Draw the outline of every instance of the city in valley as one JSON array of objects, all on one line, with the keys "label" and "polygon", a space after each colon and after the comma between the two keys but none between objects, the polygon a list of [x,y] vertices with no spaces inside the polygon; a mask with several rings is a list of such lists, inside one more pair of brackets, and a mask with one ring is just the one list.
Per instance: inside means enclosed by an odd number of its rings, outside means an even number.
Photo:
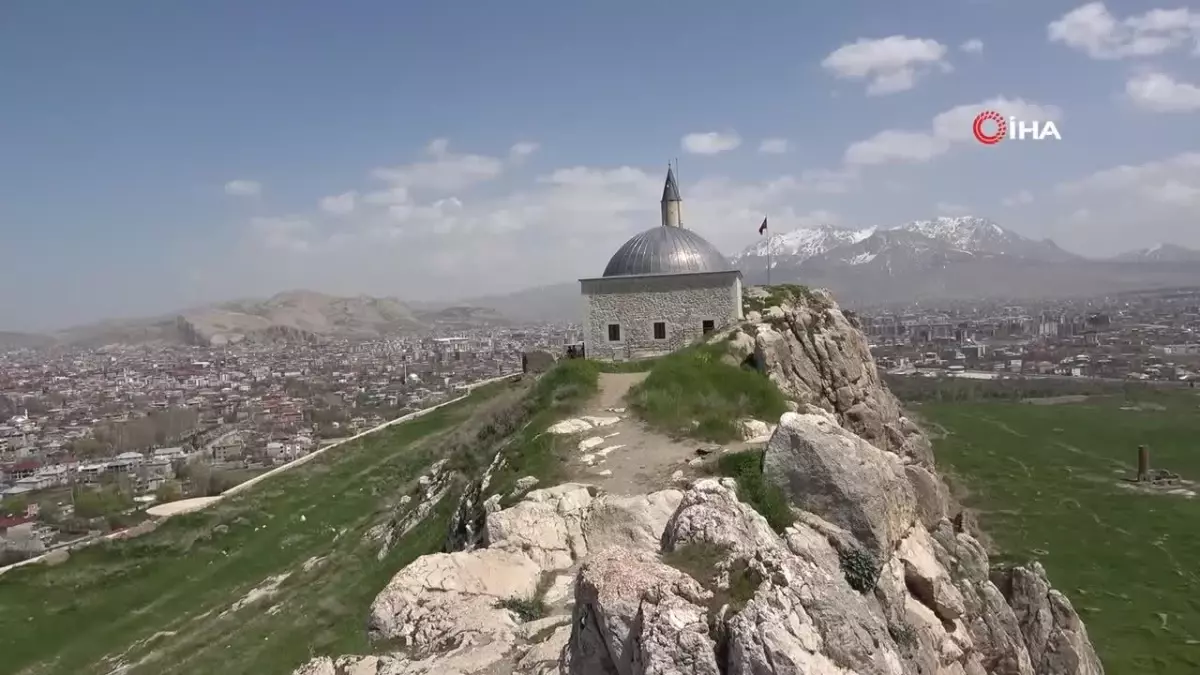
[{"label": "city in valley", "polygon": [[525,330],[478,330],[437,337],[397,337],[379,340],[202,348],[183,346],[136,347],[115,345],[94,349],[15,350],[0,356],[0,488],[3,496],[0,532],[4,561],[12,562],[70,542],[137,525],[146,508],[157,502],[214,495],[275,466],[288,463],[323,446],[379,426],[389,420],[458,397],[468,384],[520,372],[523,351],[564,344],[564,333],[550,326]]},{"label": "city in valley", "polygon": [[[403,335],[363,340],[261,341],[202,347],[182,345],[110,345],[92,348],[53,347],[14,349],[0,357],[0,531],[4,561],[14,562],[54,548],[136,526],[154,503],[218,494],[254,476],[396,418],[457,397],[472,383],[521,372],[525,353],[544,352],[562,358],[581,335],[579,326],[564,323],[513,327],[480,327],[437,334]],[[1125,293],[1073,301],[945,303],[943,307],[888,307],[854,312],[893,388],[903,394],[906,380],[993,380],[1017,378],[1077,382],[1140,382],[1188,388],[1200,377],[1200,287]]]}]

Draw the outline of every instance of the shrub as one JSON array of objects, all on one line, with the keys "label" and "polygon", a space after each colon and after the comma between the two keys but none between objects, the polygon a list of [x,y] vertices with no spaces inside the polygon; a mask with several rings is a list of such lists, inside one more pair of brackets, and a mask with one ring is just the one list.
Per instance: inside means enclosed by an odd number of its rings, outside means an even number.
[{"label": "shrub", "polygon": [[857,546],[851,548],[839,549],[839,557],[842,570],[847,582],[852,588],[861,593],[867,593],[874,589],[880,572],[879,567],[873,555]]},{"label": "shrub", "polygon": [[633,388],[627,396],[628,404],[635,413],[650,425],[668,433],[716,442],[728,442],[738,439],[740,434],[737,422],[740,418],[777,419],[787,410],[784,397],[772,382],[756,371],[729,364],[722,360],[726,348],[722,343],[691,347],[661,358],[654,364],[645,380]]},{"label": "shrub", "polygon": [[750,505],[767,520],[768,524],[777,532],[781,533],[795,522],[789,500],[780,487],[767,481],[762,472],[763,450],[749,450],[721,455],[716,464],[717,474],[733,478],[737,482],[739,498]]},{"label": "shrub", "polygon": [[744,293],[743,304],[745,311],[756,311],[761,312],[770,306],[781,306],[786,303],[795,305],[799,301],[809,304],[816,305],[822,304],[816,295],[807,286],[796,284],[780,284],[760,287],[766,292],[766,297],[761,297]]},{"label": "shrub", "polygon": [[534,597],[524,598],[514,597],[500,600],[496,604],[497,608],[509,610],[516,614],[522,622],[527,622],[536,620],[544,617],[547,613],[547,609],[544,602],[540,598]]}]

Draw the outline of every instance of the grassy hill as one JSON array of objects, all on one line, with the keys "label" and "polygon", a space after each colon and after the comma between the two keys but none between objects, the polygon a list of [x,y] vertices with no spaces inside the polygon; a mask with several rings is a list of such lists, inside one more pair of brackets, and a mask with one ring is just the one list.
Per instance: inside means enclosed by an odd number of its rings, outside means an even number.
[{"label": "grassy hill", "polygon": [[[60,674],[185,675],[288,673],[314,656],[371,652],[364,621],[372,600],[397,571],[421,555],[444,550],[461,495],[479,487],[479,479],[501,448],[506,461],[477,500],[509,492],[518,478],[531,475],[546,485],[559,477],[563,448],[544,429],[595,393],[601,365],[581,360],[564,362],[540,378],[527,377],[479,388],[465,400],[342,446],[202,511],[170,518],[150,534],[82,549],[58,566],[29,565],[0,576],[0,674]],[[442,459],[446,493],[407,534],[402,530],[423,499],[419,479]]]},{"label": "grassy hill", "polygon": [[172,518],[152,533],[130,540],[85,548],[60,566],[33,565],[0,575],[0,673],[108,673],[124,663],[129,674],[192,673],[285,673],[315,655],[370,651],[362,621],[371,600],[397,570],[420,555],[441,550],[463,480],[456,479],[449,493],[422,524],[379,556],[382,544],[367,534],[373,528],[393,523],[419,500],[403,505],[400,499],[417,491],[415,480],[438,458],[455,458],[458,463],[471,463],[463,454],[491,452],[497,440],[522,423],[531,381],[485,386],[463,402],[348,444],[204,511]]},{"label": "grassy hill", "polygon": [[1149,445],[1152,465],[1192,479],[1200,478],[1200,397],[1191,389],[1169,391],[1142,391],[1039,404],[1009,402],[929,403],[916,408],[931,431],[944,436],[934,440],[940,467],[964,487],[966,504],[979,509],[981,524],[1007,559],[1041,559],[1057,587],[1068,595],[1088,626],[1089,634],[1110,673],[1179,674],[1200,672],[1200,539],[1195,532],[1200,519],[1200,498],[1134,491],[1120,479],[1135,475],[1137,445]]}]

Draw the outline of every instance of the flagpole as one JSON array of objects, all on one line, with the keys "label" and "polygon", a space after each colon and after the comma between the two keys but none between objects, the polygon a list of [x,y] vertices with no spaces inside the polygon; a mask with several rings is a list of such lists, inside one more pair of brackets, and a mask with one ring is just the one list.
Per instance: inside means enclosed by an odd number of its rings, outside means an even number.
[{"label": "flagpole", "polygon": [[772,265],[773,243],[773,234],[770,230],[768,224],[767,233],[768,238],[767,265],[767,285],[771,286],[771,271]]}]

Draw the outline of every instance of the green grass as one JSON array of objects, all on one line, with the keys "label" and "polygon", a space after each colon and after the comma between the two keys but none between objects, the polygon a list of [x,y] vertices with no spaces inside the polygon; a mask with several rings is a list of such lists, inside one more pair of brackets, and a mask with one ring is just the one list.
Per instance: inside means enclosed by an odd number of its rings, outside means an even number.
[{"label": "green grass", "polygon": [[717,474],[733,478],[737,482],[739,499],[749,504],[766,519],[768,523],[777,533],[781,533],[795,522],[789,500],[780,487],[767,481],[762,471],[763,450],[748,450],[744,451],[719,455],[714,467]]},{"label": "green grass", "polygon": [[1200,479],[1200,396],[1186,390],[1174,392],[1138,392],[1136,403],[1159,403],[1166,410],[1120,410],[1131,403],[1119,395],[1072,404],[970,403],[925,404],[916,409],[932,432],[944,429],[949,435],[934,441],[940,466],[965,489],[964,502],[979,510],[982,526],[1004,556],[998,559],[1022,562],[1034,558],[1042,560],[1055,586],[1067,595],[1083,618],[1109,673],[1182,674],[1200,671],[1200,499],[1138,493],[1118,487],[1119,478],[1133,476],[1138,444],[1150,447],[1152,466],[1173,471],[1189,479]]},{"label": "green grass", "polygon": [[578,411],[583,404],[598,391],[599,375],[605,367],[596,361],[584,359],[563,360],[540,377],[527,401],[528,418],[519,431],[512,436],[504,448],[505,464],[496,471],[489,485],[488,495],[510,493],[518,479],[527,476],[536,477],[543,488],[562,478],[565,465],[563,453],[572,445],[553,435],[544,433],[551,424]]},{"label": "green grass", "polygon": [[[378,561],[379,544],[364,536],[369,528],[396,517],[399,497],[413,489],[413,481],[435,459],[446,455],[448,430],[472,428],[481,435],[492,421],[478,418],[497,396],[518,395],[521,385],[508,384],[479,390],[467,400],[344,446],[203,511],[171,518],[154,532],[132,540],[98,545],[76,552],[67,563],[53,567],[35,565],[0,574],[0,673],[108,673],[120,662],[135,664],[129,674],[285,674],[314,655],[369,652],[364,622],[370,602],[395,572],[416,557],[441,549],[456,499],[453,493],[419,526]],[[274,597],[222,616],[231,605],[270,576],[291,572]],[[304,561],[321,556],[324,562],[305,572]]]},{"label": "green grass", "polygon": [[721,359],[726,347],[719,343],[690,347],[661,358],[653,365],[644,381],[632,388],[627,397],[630,408],[650,426],[672,435],[692,437],[715,442],[729,442],[739,438],[738,419],[749,417],[765,420],[776,420],[787,410],[783,396],[774,384],[757,371],[728,364]]},{"label": "green grass", "polygon": [[785,303],[795,304],[797,300],[809,303],[817,303],[817,297],[807,286],[796,284],[779,284],[760,287],[766,291],[766,295],[761,297],[744,293],[743,305],[745,312],[754,311],[761,312],[772,306],[780,306]]}]

